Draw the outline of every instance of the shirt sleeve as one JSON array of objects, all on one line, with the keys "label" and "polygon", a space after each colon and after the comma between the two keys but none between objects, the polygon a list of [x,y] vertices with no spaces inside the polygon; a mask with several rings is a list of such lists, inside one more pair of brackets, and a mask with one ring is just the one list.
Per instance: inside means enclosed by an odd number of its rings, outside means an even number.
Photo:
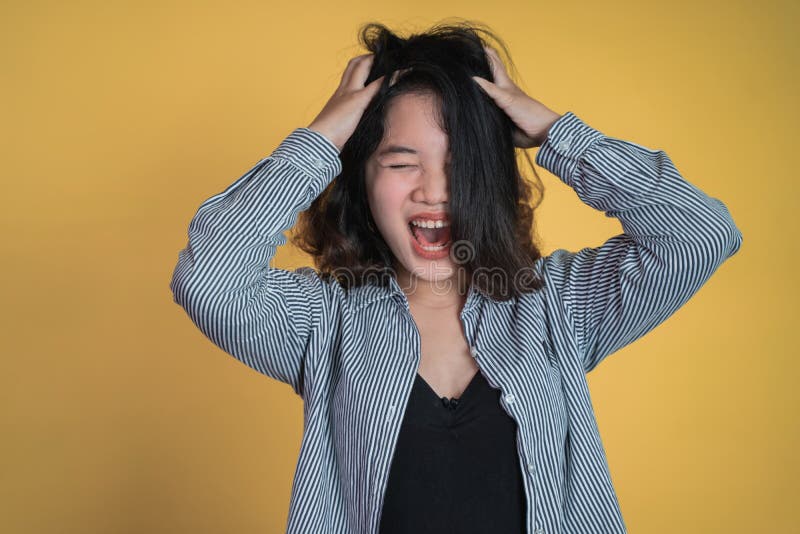
[{"label": "shirt sleeve", "polygon": [[263,159],[223,191],[205,200],[199,207],[188,227],[188,244],[180,252],[169,286],[175,302],[181,306],[200,330],[216,345],[250,367],[268,376],[289,384],[298,395],[303,395],[303,378],[308,360],[320,347],[314,347],[314,333],[330,320],[332,287],[311,268],[301,268],[290,271],[269,266],[277,247],[287,242],[283,233],[295,224],[299,212],[304,211],[342,169],[337,147],[322,134],[307,128],[297,128],[284,139],[271,155]]},{"label": "shirt sleeve", "polygon": [[573,189],[582,202],[620,221],[624,232],[609,239],[598,247],[587,247],[575,252],[559,249],[544,259],[544,269],[558,293],[582,357],[585,372],[589,372],[606,357],[639,338],[667,319],[694,295],[725,260],[737,252],[743,239],[727,208],[720,200],[710,197],[683,178],[665,151],[649,149],[634,143],[607,136],[586,124],[572,112],[567,112],[552,125],[544,142],[537,152],[535,161]]}]

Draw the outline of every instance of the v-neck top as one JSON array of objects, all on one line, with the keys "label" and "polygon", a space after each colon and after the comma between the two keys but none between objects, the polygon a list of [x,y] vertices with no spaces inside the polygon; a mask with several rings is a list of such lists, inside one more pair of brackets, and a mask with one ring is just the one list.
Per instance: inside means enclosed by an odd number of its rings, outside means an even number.
[{"label": "v-neck top", "polygon": [[503,409],[499,401],[501,390],[490,386],[481,372],[477,371],[459,398],[440,397],[418,373],[413,384],[391,465],[380,522],[380,534],[471,533],[499,532],[513,534],[525,532],[526,505],[516,440],[516,423]]}]

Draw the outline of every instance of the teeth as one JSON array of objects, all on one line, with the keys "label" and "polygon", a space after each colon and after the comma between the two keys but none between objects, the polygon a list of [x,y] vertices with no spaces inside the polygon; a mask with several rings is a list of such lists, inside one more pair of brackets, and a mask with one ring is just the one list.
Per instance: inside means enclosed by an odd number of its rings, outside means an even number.
[{"label": "teeth", "polygon": [[432,246],[420,245],[424,250],[431,251],[440,250],[445,248],[449,246],[449,241],[439,246]]},{"label": "teeth", "polygon": [[[450,241],[449,238],[446,242],[439,245],[433,245],[431,246],[422,244],[414,233],[415,232],[411,231],[413,237],[419,246],[425,250],[430,251],[434,251],[441,250],[450,246]],[[412,221],[411,224],[418,226],[424,226],[425,222],[419,221]],[[445,225],[440,224],[439,227],[444,226],[449,226],[449,222],[445,222]],[[432,223],[434,221],[426,221]],[[436,222],[442,223],[442,221],[438,221]]]},{"label": "teeth", "polygon": [[447,221],[437,220],[438,221],[427,220],[423,220],[412,220],[410,224],[417,226],[429,228],[439,228],[449,226],[451,222]]}]

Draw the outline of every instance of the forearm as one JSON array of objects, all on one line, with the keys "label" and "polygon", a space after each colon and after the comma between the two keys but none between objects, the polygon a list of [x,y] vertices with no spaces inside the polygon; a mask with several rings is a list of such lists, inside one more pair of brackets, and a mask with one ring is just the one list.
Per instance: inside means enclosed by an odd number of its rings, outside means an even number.
[{"label": "forearm", "polygon": [[203,201],[189,225],[187,246],[180,253],[170,286],[178,303],[185,305],[187,294],[194,288],[202,288],[203,299],[235,299],[244,292],[254,290],[260,277],[264,276],[277,247],[287,242],[283,232],[293,226],[299,213],[305,210],[341,169],[341,164],[334,146],[316,132],[303,128],[297,128],[285,139],[269,157],[263,159],[223,191]]},{"label": "forearm", "polygon": [[634,237],[640,236],[689,243],[701,242],[712,247],[715,255],[727,258],[738,249],[741,235],[725,205],[719,200],[709,196],[682,177],[667,154],[659,150],[652,150],[630,142],[607,136],[585,124],[571,112],[567,112],[548,131],[546,141],[536,154],[536,163],[550,171],[573,189],[585,204],[619,219],[626,233]]}]

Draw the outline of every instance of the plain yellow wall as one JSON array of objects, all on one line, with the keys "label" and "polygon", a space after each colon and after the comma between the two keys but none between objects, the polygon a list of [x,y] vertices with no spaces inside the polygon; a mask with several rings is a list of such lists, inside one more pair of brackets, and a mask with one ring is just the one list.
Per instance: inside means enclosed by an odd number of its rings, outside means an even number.
[{"label": "plain yellow wall", "polygon": [[[797,229],[798,17],[797,2],[510,2],[409,0],[386,6],[373,1],[307,2],[127,2],[5,2],[0,9],[3,198],[2,209],[2,370],[0,374],[0,531],[10,533],[283,533],[302,429],[302,404],[288,386],[256,373],[212,345],[173,301],[168,284],[191,219],[200,203],[237,179],[296,127],[309,125],[336,86],[349,57],[365,52],[355,44],[358,25],[374,20],[402,30],[420,29],[452,15],[490,25],[508,43],[524,89],[560,114],[570,111],[606,134],[666,151],[687,179],[726,203],[744,236],[743,246],[682,309],[650,334],[608,358],[588,376],[599,425],[626,523],[632,533],[798,532],[798,351],[790,340],[797,325]],[[596,245],[622,230],[617,221],[582,204],[572,190],[539,167],[547,189],[539,217],[543,251]],[[280,248],[275,265],[287,268],[310,264],[310,258],[287,247]]]}]

